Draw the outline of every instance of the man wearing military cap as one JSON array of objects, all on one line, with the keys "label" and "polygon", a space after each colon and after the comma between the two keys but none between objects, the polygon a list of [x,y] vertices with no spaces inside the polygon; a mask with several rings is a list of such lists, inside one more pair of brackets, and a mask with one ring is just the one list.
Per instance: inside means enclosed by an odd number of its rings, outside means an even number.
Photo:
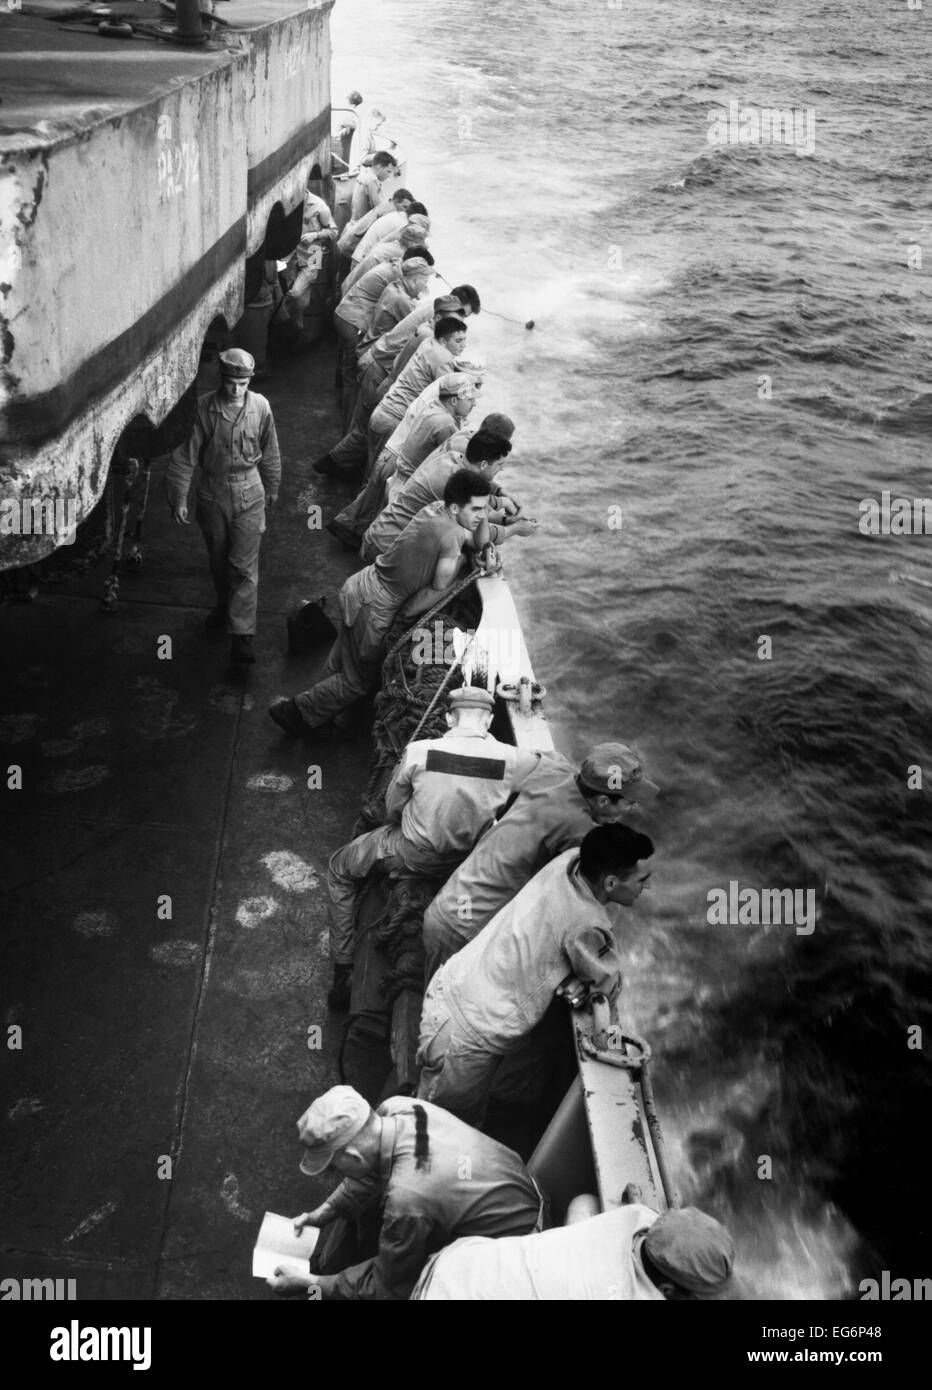
[{"label": "man wearing military cap", "polygon": [[[380,389],[388,374],[388,368],[380,362],[373,361],[365,367],[350,429],[330,451],[313,464],[314,470],[327,476],[365,463],[367,456],[367,433],[370,417],[379,400]],[[460,347],[465,339],[466,326],[461,305],[455,297],[449,296],[434,299],[433,336],[439,338],[437,331],[439,323],[447,321],[446,337],[449,343],[452,322],[457,324],[456,333],[460,335]],[[429,335],[432,329],[428,322],[421,325]],[[424,339],[416,337],[415,348]],[[446,355],[452,362],[452,353]]]},{"label": "man wearing military cap", "polygon": [[466,685],[450,693],[447,732],[437,738],[416,740],[408,744],[385,792],[387,824],[358,836],[340,849],[329,860],[328,885],[331,901],[330,953],[335,972],[327,1003],[334,1009],[348,1008],[354,952],[354,932],[357,898],[365,878],[380,864],[437,879],[444,878],[471,849],[480,835],[515,790],[537,766],[539,755],[496,740],[489,732],[495,703],[487,690]]},{"label": "man wearing military cap", "polygon": [[552,1230],[495,1241],[473,1236],[460,1238],[429,1260],[411,1296],[416,1301],[651,1301],[713,1298],[723,1293],[731,1278],[735,1252],[731,1239],[720,1223],[694,1208],[670,1210],[661,1215],[637,1201]]},{"label": "man wearing military cap", "polygon": [[266,398],[248,389],[256,366],[250,353],[236,348],[220,353],[221,388],[198,399],[194,427],[186,443],[174,451],[165,480],[173,522],[188,525],[187,499],[193,477],[196,481],[196,520],[204,535],[218,603],[207,619],[208,627],[225,627],[232,638],[232,658],[239,665],[254,664],[259,554],[268,514],[278,497],[281,474],[280,453],[271,409]]},{"label": "man wearing military cap", "polygon": [[[301,1171],[313,1177],[331,1167],[344,1179],[323,1204],[295,1219],[296,1233],[308,1226],[326,1227],[341,1218],[355,1217],[377,1199],[382,1209],[377,1254],[339,1272],[294,1276],[278,1271],[267,1281],[279,1293],[340,1300],[407,1300],[429,1256],[457,1237],[471,1235],[494,1237],[526,1234],[540,1227],[542,1201],[534,1182],[518,1155],[433,1105],[405,1097],[391,1097],[374,1109],[349,1086],[336,1086],[315,1101],[297,1123],[302,1149]],[[314,1258],[326,1267],[328,1257]]]},{"label": "man wearing military cap", "polygon": [[656,797],[659,788],[645,776],[640,757],[627,743],[607,742],[593,746],[577,770],[561,753],[542,753],[538,768],[525,782],[509,811],[487,832],[433,900],[425,914],[424,927],[428,980],[446,959],[473,938],[492,917],[553,857],[579,844],[592,826],[623,822]]}]

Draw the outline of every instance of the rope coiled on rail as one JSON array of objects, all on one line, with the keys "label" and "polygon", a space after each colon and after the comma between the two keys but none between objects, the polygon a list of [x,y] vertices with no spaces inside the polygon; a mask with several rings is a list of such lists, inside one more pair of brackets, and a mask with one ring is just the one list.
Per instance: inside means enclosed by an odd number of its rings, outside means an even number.
[{"label": "rope coiled on rail", "polygon": [[[473,572],[452,588],[450,594],[410,626],[407,619],[399,619],[388,634],[389,646],[383,665],[381,690],[377,697],[373,738],[375,747],[360,817],[353,830],[354,836],[385,823],[384,793],[395,768],[412,738],[436,738],[445,732],[447,703],[441,695],[463,684],[462,671],[439,659],[429,662],[417,657],[417,643],[433,622],[430,640],[435,643],[435,657],[452,649],[452,632],[476,628],[482,612],[477,596],[467,592],[477,574]],[[425,963],[422,936],[423,914],[444,880],[406,874],[388,882],[386,907],[372,931],[376,942],[390,966],[380,986],[389,1007],[402,990],[422,991]],[[442,614],[439,631],[435,622]]]}]

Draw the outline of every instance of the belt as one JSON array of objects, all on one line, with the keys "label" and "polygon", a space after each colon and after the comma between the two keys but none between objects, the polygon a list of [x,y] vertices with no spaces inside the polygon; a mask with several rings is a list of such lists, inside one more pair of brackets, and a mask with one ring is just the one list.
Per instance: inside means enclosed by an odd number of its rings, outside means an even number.
[{"label": "belt", "polygon": [[258,471],[258,464],[230,468],[225,473],[215,474],[208,473],[206,476],[214,481],[223,482],[230,478],[244,476],[250,473]]}]

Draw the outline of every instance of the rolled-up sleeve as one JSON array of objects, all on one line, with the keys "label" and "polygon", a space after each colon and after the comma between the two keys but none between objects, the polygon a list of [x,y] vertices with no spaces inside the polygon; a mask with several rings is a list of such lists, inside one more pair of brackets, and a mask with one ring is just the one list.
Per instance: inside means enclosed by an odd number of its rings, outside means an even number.
[{"label": "rolled-up sleeve", "polygon": [[574,973],[579,979],[588,983],[595,991],[603,993],[611,1000],[615,998],[622,988],[621,959],[617,944],[610,932],[591,924],[568,932],[564,942],[564,949]]}]

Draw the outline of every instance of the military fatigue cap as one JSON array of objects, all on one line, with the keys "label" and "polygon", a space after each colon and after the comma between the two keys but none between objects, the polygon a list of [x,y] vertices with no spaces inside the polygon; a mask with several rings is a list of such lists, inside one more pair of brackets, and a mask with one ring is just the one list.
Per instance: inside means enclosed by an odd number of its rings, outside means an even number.
[{"label": "military fatigue cap", "polygon": [[645,777],[639,755],[629,746],[619,743],[605,743],[595,746],[582,762],[579,773],[579,781],[589,791],[611,795],[620,795],[633,802],[654,800],[660,788]]},{"label": "military fatigue cap", "polygon": [[369,1103],[350,1086],[337,1085],[316,1099],[298,1120],[299,1138],[305,1152],[300,1164],[300,1170],[311,1177],[319,1173],[329,1164],[335,1152],[347,1145],[365,1126],[372,1112]]},{"label": "military fatigue cap", "polygon": [[463,686],[452,691],[449,698],[451,711],[467,707],[475,707],[490,711],[494,708],[494,699],[491,693],[481,687]]},{"label": "military fatigue cap", "polygon": [[730,1279],[734,1261],[734,1246],[728,1234],[718,1221],[693,1207],[666,1211],[650,1228],[644,1238],[643,1248],[658,1271],[677,1285],[697,1295],[709,1295],[720,1291]]},{"label": "military fatigue cap", "polygon": [[234,348],[225,351],[219,354],[219,362],[221,375],[241,379],[249,379],[255,374],[255,361],[251,354],[242,349]]}]

